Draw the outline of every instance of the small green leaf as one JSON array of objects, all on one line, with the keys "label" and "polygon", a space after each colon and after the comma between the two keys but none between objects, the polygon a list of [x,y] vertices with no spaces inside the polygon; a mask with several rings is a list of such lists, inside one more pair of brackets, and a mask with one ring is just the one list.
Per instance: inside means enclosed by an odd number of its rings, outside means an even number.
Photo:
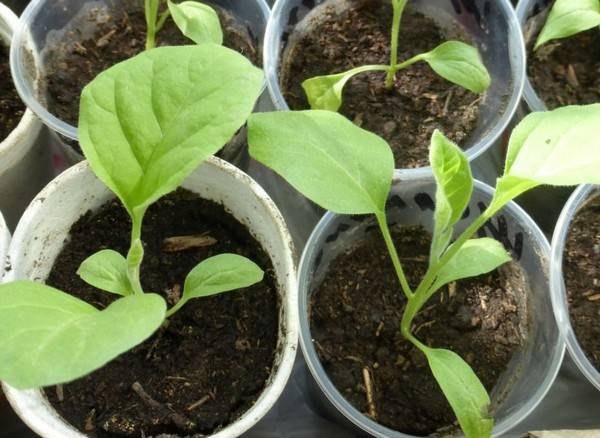
[{"label": "small green leaf", "polygon": [[194,1],[185,1],[178,4],[168,0],[168,6],[173,20],[184,35],[198,44],[209,42],[219,44],[223,44],[223,34],[219,18],[215,10],[211,7],[205,4]]},{"label": "small green leaf", "polygon": [[597,0],[556,0],[549,14],[545,24],[539,35],[534,48],[537,49],[550,40],[568,37],[600,25],[600,2]]},{"label": "small green leaf", "polygon": [[307,79],[301,84],[304,90],[312,110],[321,110],[338,111],[342,104],[342,99],[343,89],[346,83],[354,76],[360,73],[370,71],[383,71],[387,70],[388,66],[372,65],[358,67],[345,72],[329,75],[319,76]]},{"label": "small green leaf", "polygon": [[242,125],[252,111],[263,84],[263,74],[238,52],[211,43],[195,46],[163,47],[146,51],[106,70],[84,88],[81,99],[79,127],[80,145],[94,172],[121,200],[131,216],[138,217],[154,201],[175,189],[202,161],[225,145]]},{"label": "small green leaf", "polygon": [[77,273],[84,281],[93,286],[102,290],[125,296],[129,295],[133,293],[127,274],[127,261],[122,255],[115,251],[111,250],[103,250],[94,254],[83,261],[78,270]]},{"label": "small green leaf", "polygon": [[489,87],[491,82],[490,76],[482,61],[478,50],[474,47],[459,41],[448,41],[443,43],[431,51],[420,56],[420,58],[427,62],[434,71],[445,79],[471,91],[477,93],[481,93]]},{"label": "small green leaf", "polygon": [[164,321],[166,305],[162,297],[155,294],[132,295],[119,299],[102,311],[70,295],[45,285],[27,281],[17,281],[0,286],[0,379],[19,389],[37,388],[71,381],[88,374],[150,337]]},{"label": "small green leaf", "polygon": [[440,132],[436,130],[431,138],[430,162],[436,182],[436,204],[434,216],[434,230],[431,249],[430,264],[436,263],[440,256],[447,247],[453,234],[453,227],[460,219],[469,202],[473,186],[473,180],[468,160],[460,148],[448,139]]},{"label": "small green leaf", "polygon": [[313,111],[258,113],[253,114],[248,121],[248,136],[250,155],[278,173],[305,196],[324,208],[342,214],[366,214],[384,211],[391,184],[394,168],[393,155],[387,143],[376,135],[358,127],[342,116],[334,112],[313,110]]},{"label": "small green leaf", "polygon": [[419,347],[426,357],[433,374],[455,414],[463,432],[467,438],[489,438],[492,432],[494,421],[489,415],[488,411],[490,403],[490,398],[485,388],[469,365],[457,354],[449,350],[429,348],[421,344]]},{"label": "small green leaf", "polygon": [[457,280],[476,276],[490,272],[498,267],[511,260],[511,256],[506,251],[501,243],[491,238],[469,239],[448,262],[441,268],[433,285],[430,289],[429,295],[436,291],[444,285]]}]

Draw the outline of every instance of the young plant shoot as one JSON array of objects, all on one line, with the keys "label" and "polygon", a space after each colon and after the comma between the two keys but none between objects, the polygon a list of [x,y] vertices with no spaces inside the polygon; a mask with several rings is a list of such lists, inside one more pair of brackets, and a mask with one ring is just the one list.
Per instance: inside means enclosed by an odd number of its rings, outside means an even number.
[{"label": "young plant shoot", "polygon": [[537,39],[534,49],[536,50],[549,41],[555,39],[560,39],[569,37],[590,29],[600,26],[600,0],[556,0],[550,11],[545,24]]},{"label": "young plant shoot", "polygon": [[360,66],[344,72],[307,79],[302,84],[311,108],[317,110],[323,110],[338,111],[342,104],[343,89],[347,82],[355,75],[366,72],[378,71],[385,72],[385,87],[390,90],[393,86],[395,73],[420,61],[425,61],[440,76],[475,93],[482,93],[489,87],[491,80],[488,72],[481,60],[478,50],[470,45],[457,41],[447,41],[427,53],[422,53],[402,62],[397,62],[400,24],[403,12],[408,0],[390,0],[393,7],[393,16],[391,34],[391,50],[390,61],[388,65],[368,65]]},{"label": "young plant shoot", "polygon": [[[146,45],[146,49],[151,49],[155,47],[156,34],[161,30],[170,15],[174,22],[185,36],[198,44],[209,42],[217,44],[222,44],[223,40],[223,35],[219,19],[215,10],[206,4],[194,1],[185,1],[181,3],[175,3],[170,0],[144,0],[145,16],[147,26]],[[162,3],[166,5],[160,12]]]},{"label": "young plant shoot", "polygon": [[102,311],[66,293],[33,281],[17,281],[0,286],[0,379],[19,389],[36,388],[70,381],[89,373],[150,337],[160,326],[189,300],[246,287],[262,280],[263,271],[250,260],[236,254],[223,254],[204,260],[189,273],[185,281],[181,300],[169,311],[162,296],[143,292],[140,280],[140,267],[144,254],[141,232],[144,215],[150,205],[179,186],[200,163],[221,148],[244,123],[251,112],[260,93],[263,81],[263,73],[240,54],[216,44],[207,43],[203,45],[159,48],[144,52],[103,72],[84,89],[81,97],[79,131],[81,147],[94,173],[120,200],[131,218],[132,225],[130,249],[125,257],[116,251],[104,250],[92,255],[81,264],[77,274],[90,285],[121,297]]},{"label": "young plant shoot", "polygon": [[[253,114],[249,120],[249,143],[251,156],[276,171],[305,196],[324,208],[340,214],[373,214],[379,225],[402,290],[407,300],[400,328],[402,335],[424,353],[434,376],[453,409],[465,435],[470,438],[485,438],[491,435],[493,420],[488,411],[490,399],[485,389],[468,364],[452,351],[432,347],[424,344],[413,333],[413,320],[430,298],[442,287],[454,281],[487,273],[509,261],[511,257],[499,242],[490,238],[472,238],[473,234],[510,201],[526,191],[543,184],[562,186],[586,183],[600,183],[600,143],[594,134],[600,121],[600,105],[567,107],[550,112],[530,114],[512,132],[503,176],[499,178],[493,199],[487,209],[458,236],[454,236],[454,226],[460,219],[471,197],[473,182],[468,161],[460,149],[439,132],[435,132],[431,140],[430,161],[437,186],[433,233],[428,270],[414,291],[407,280],[391,237],[386,218],[386,204],[392,183],[394,164],[391,150],[383,139],[358,127],[337,113],[320,110]],[[303,137],[290,136],[290,132],[304,132]]]}]

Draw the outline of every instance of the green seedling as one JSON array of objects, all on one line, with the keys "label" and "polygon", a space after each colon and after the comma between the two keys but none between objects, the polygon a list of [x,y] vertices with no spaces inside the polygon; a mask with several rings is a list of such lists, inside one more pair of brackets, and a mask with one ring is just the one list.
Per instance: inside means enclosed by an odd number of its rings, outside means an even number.
[{"label": "green seedling", "polygon": [[[394,160],[389,146],[382,138],[358,127],[338,113],[320,110],[253,114],[248,121],[250,155],[278,173],[298,190],[321,207],[340,214],[373,214],[379,226],[407,302],[399,329],[404,337],[417,347],[426,357],[433,374],[455,413],[463,432],[470,438],[485,438],[491,435],[493,420],[489,412],[490,399],[485,389],[469,365],[454,352],[426,345],[413,335],[413,319],[433,295],[450,282],[487,273],[510,260],[510,256],[499,242],[490,238],[471,238],[477,231],[511,200],[528,190],[543,184],[562,186],[584,183],[600,183],[600,142],[594,134],[600,122],[600,104],[580,107],[567,107],[550,112],[530,114],[516,127],[510,139],[504,173],[498,180],[493,198],[486,210],[456,237],[454,230],[471,198],[473,183],[469,163],[461,149],[437,131],[433,134],[430,151],[430,162],[437,187],[432,240],[428,270],[414,291],[409,285],[392,240],[386,217],[386,203],[390,192],[394,170]],[[303,132],[302,136],[289,135],[293,132]]]},{"label": "green seedling", "polygon": [[[171,16],[174,22],[185,36],[198,44],[209,42],[217,44],[222,44],[223,40],[223,35],[219,19],[215,10],[206,4],[194,1],[185,1],[181,3],[175,3],[170,0],[144,0],[145,16],[147,26],[146,45],[146,49],[151,49],[155,47],[155,41],[156,35],[163,27],[167,19]],[[166,5],[160,12],[162,3]]]},{"label": "green seedling", "polygon": [[112,250],[104,250],[92,255],[81,264],[77,274],[90,285],[120,297],[104,310],[100,310],[66,293],[37,282],[21,281],[0,285],[0,379],[19,389],[34,388],[67,382],[88,374],[149,337],[189,300],[246,287],[262,280],[263,271],[250,260],[236,254],[221,254],[203,261],[189,273],[185,281],[181,300],[169,311],[161,295],[143,292],[140,280],[140,267],[145,253],[141,237],[142,220],[149,206],[161,197],[176,189],[197,166],[229,141],[251,113],[262,88],[263,74],[239,53],[215,44],[207,43],[202,45],[158,48],[144,52],[103,72],[83,90],[80,107],[79,132],[81,147],[94,173],[119,198],[129,215],[132,223],[130,248],[126,256]]},{"label": "green seedling", "polygon": [[420,61],[427,62],[432,69],[442,77],[475,93],[482,93],[489,87],[491,80],[488,72],[481,60],[478,50],[470,45],[457,41],[447,41],[427,53],[422,53],[402,62],[398,63],[398,40],[401,18],[408,0],[391,0],[393,8],[393,17],[391,35],[391,52],[389,65],[367,65],[354,68],[345,72],[311,78],[304,81],[302,85],[312,109],[338,111],[342,104],[343,88],[350,79],[360,73],[377,71],[386,72],[385,85],[387,89],[392,89],[395,73]]},{"label": "green seedling", "polygon": [[534,48],[536,50],[549,41],[555,39],[560,39],[569,37],[595,27],[600,26],[600,0],[556,0],[539,35]]}]

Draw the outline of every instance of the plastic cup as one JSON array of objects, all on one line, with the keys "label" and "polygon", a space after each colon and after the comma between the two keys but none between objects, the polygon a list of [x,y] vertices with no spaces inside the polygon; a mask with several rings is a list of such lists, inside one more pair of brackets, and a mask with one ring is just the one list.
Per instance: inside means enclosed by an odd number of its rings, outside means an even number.
[{"label": "plastic cup", "polygon": [[[517,204],[510,202],[490,223],[499,234],[503,243],[510,242],[514,250],[513,257],[517,257],[523,267],[531,293],[526,297],[530,323],[528,336],[522,347],[514,356],[491,394],[493,414],[496,420],[493,435],[499,436],[508,432],[528,416],[546,395],[557,375],[564,355],[565,345],[555,321],[550,317],[552,306],[549,290],[548,267],[550,248],[545,236],[530,217]],[[407,437],[411,436],[387,428],[375,422],[354,408],[335,387],[321,364],[311,337],[309,318],[310,295],[324,277],[329,265],[336,256],[366,238],[366,228],[375,223],[372,217],[358,222],[358,218],[328,212],[321,220],[311,236],[303,253],[299,269],[299,308],[301,345],[308,368],[321,392],[325,397],[317,395],[325,403],[324,414],[345,425],[353,427],[356,431],[378,437]],[[390,223],[409,225],[419,224],[431,231],[433,214],[429,207],[435,198],[435,184],[432,178],[414,178],[407,173],[395,178],[391,193],[387,212]],[[491,200],[494,189],[476,180],[473,195],[468,208],[469,213],[457,224],[457,233],[462,232]],[[489,227],[485,227],[486,234],[490,235]]]},{"label": "plastic cup", "polygon": [[566,289],[563,276],[563,255],[566,243],[573,219],[579,210],[585,203],[589,199],[600,192],[600,187],[591,185],[582,185],[575,190],[567,202],[557,222],[552,241],[550,279],[552,302],[557,323],[564,338],[569,352],[576,365],[593,386],[600,390],[600,372],[587,357],[577,339],[570,320],[569,309]]}]

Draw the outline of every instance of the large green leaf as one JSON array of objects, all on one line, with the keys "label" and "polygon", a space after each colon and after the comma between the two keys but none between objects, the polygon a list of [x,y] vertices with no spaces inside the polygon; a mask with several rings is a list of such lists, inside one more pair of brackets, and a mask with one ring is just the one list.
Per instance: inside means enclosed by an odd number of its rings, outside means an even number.
[{"label": "large green leaf", "polygon": [[491,82],[490,76],[476,48],[462,42],[456,41],[448,41],[443,43],[431,51],[418,56],[427,62],[434,71],[442,77],[475,93],[481,93],[489,87]]},{"label": "large green leaf", "polygon": [[76,273],[87,283],[102,290],[125,296],[129,295],[133,293],[129,279],[127,275],[127,261],[121,254],[113,250],[103,250],[94,254],[83,261]]},{"label": "large green leaf", "polygon": [[556,0],[549,14],[545,24],[536,41],[535,49],[553,39],[565,38],[600,25],[600,0]]},{"label": "large green leaf", "polygon": [[252,157],[271,168],[282,176],[293,186],[307,197],[324,208],[341,214],[364,214],[383,212],[391,185],[394,167],[393,155],[388,145],[382,138],[358,127],[342,116],[334,112],[313,110],[314,111],[254,113],[248,121],[249,150]]},{"label": "large green leaf", "polygon": [[209,42],[217,44],[222,44],[223,40],[223,34],[219,18],[215,10],[211,7],[205,4],[195,1],[186,1],[179,3],[175,3],[170,0],[168,0],[168,7],[174,21],[183,34],[197,44]]},{"label": "large green leaf", "polygon": [[166,304],[162,298],[155,294],[132,295],[119,299],[102,311],[72,296],[45,285],[27,281],[19,281],[0,285],[0,379],[19,389],[35,388],[67,382],[86,375],[150,337],[161,325],[165,317]]},{"label": "large green leaf", "polygon": [[198,164],[223,146],[243,124],[252,110],[263,85],[263,73],[237,52],[218,45],[207,43],[196,46],[164,47],[146,51],[103,72],[85,88],[82,94],[80,109],[79,132],[81,147],[94,172],[121,200],[133,217],[161,196],[175,189]]},{"label": "large green leaf", "polygon": [[430,162],[436,182],[436,203],[434,215],[434,230],[431,249],[430,264],[436,263],[442,253],[447,247],[453,233],[453,227],[460,219],[469,202],[472,192],[473,180],[468,160],[460,148],[449,140],[440,132],[436,130],[431,138],[430,157]]}]

